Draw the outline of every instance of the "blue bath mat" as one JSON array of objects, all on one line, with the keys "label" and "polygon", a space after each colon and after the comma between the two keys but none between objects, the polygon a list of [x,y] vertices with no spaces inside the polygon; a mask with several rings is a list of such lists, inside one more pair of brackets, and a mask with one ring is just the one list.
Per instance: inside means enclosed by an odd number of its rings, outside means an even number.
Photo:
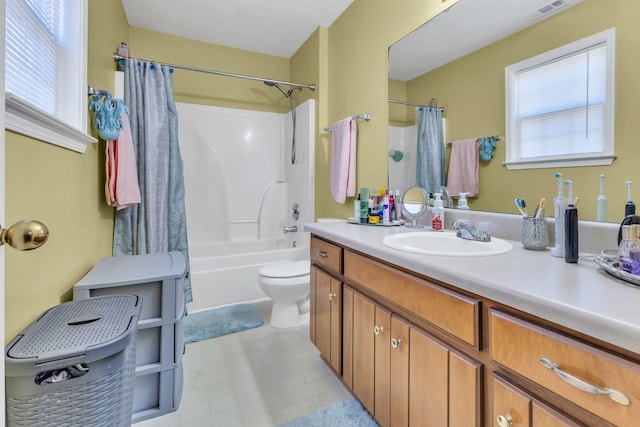
[{"label": "blue bath mat", "polygon": [[237,304],[188,314],[184,319],[184,342],[187,344],[237,332],[258,327],[263,324],[263,320],[251,304]]},{"label": "blue bath mat", "polygon": [[355,400],[342,401],[316,411],[309,415],[281,425],[278,427],[377,427],[378,425],[368,412],[364,409],[360,403]]}]

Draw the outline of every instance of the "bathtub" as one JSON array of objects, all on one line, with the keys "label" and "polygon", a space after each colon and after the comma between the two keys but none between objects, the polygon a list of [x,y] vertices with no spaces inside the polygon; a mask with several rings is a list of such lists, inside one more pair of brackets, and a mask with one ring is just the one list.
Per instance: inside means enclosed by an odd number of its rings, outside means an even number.
[{"label": "bathtub", "polygon": [[308,243],[298,245],[294,248],[290,239],[265,239],[261,240],[215,243],[190,247],[189,252],[193,297],[194,301],[188,304],[188,311],[193,312],[215,307],[237,303],[261,301],[268,298],[262,291],[258,283],[258,268],[263,265],[271,263],[309,259],[309,248]]}]

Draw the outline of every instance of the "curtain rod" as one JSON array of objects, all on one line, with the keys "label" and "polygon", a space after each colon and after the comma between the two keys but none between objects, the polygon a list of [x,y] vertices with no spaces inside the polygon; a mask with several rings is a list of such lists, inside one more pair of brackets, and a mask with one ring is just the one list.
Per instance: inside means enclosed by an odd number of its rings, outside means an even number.
[{"label": "curtain rod", "polygon": [[130,57],[126,57],[116,54],[113,55],[115,61],[134,59],[149,62],[153,62],[157,64],[174,68],[179,69],[223,76],[247,79],[250,80],[281,84],[294,87],[305,88],[315,91],[315,84],[301,84],[278,80],[269,79],[245,75],[225,72],[201,68],[165,63],[143,59]]},{"label": "curtain rod", "polygon": [[[388,102],[393,103],[409,106],[417,107],[422,108],[429,108],[429,106],[427,105],[420,105],[406,102],[393,99],[388,99]],[[444,111],[444,107],[435,107],[442,111]]]}]

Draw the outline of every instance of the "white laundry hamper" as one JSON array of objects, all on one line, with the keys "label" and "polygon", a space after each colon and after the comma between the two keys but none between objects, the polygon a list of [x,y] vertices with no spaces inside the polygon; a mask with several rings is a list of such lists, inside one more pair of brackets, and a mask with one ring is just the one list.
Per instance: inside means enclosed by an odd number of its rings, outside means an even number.
[{"label": "white laundry hamper", "polygon": [[118,427],[131,425],[137,324],[142,302],[141,298],[135,295],[115,295],[65,303],[47,310],[28,326],[7,346],[5,355],[6,419],[8,426],[111,426]]}]

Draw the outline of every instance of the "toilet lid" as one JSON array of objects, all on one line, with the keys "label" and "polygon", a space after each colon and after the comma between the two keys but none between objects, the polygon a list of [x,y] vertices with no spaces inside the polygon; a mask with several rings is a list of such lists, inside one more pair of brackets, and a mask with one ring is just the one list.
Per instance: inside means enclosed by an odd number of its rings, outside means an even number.
[{"label": "toilet lid", "polygon": [[266,277],[281,278],[286,278],[302,276],[310,274],[310,262],[307,260],[277,263],[265,265],[259,268],[259,275]]}]

